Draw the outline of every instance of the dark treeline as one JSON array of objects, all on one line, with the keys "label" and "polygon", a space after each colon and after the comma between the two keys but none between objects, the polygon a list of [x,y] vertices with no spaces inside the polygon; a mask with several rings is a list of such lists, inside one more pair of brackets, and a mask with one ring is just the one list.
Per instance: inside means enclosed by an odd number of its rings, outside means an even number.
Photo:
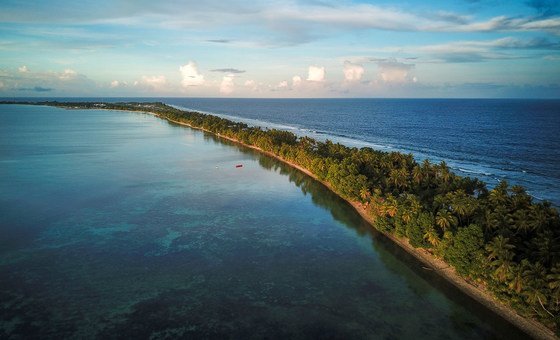
[{"label": "dark treeline", "polygon": [[329,141],[321,142],[308,137],[298,137],[291,132],[255,127],[210,115],[184,111],[159,103],[67,103],[44,102],[36,104],[81,108],[99,108],[153,112],[169,120],[189,124],[261,149],[309,170],[319,179],[328,183],[337,194],[353,202],[361,202],[377,229],[383,232],[407,238],[412,246],[425,249],[454,267],[458,273],[470,281],[491,291],[501,300],[515,308],[521,314],[535,318],[555,330],[559,330],[560,320],[560,222],[558,211],[547,202],[534,202],[523,187],[501,183],[490,191],[481,180],[454,175],[445,163],[433,164],[427,160],[418,164],[411,154],[389,153],[367,148],[352,148]]}]

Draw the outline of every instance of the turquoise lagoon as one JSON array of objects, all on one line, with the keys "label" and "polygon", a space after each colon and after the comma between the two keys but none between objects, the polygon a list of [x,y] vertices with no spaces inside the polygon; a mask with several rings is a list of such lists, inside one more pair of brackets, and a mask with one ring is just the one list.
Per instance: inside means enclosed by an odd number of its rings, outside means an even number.
[{"label": "turquoise lagoon", "polygon": [[195,130],[177,126],[147,114],[97,110],[74,110],[22,105],[2,105],[0,111],[0,338],[332,338],[349,339],[382,338],[438,338],[442,339],[521,338],[523,334],[449,285],[368,226],[349,205],[308,177],[271,158]]}]

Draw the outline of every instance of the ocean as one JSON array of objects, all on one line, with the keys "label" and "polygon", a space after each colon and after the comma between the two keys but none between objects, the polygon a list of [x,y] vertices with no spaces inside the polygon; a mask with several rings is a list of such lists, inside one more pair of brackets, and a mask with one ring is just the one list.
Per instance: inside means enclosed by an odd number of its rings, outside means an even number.
[{"label": "ocean", "polygon": [[469,298],[371,228],[351,206],[313,179],[263,154],[146,114],[103,110],[68,110],[52,107],[0,104],[0,338],[135,338],[229,338],[246,339],[325,338],[355,339],[376,338],[508,339],[527,338],[523,333]]}]

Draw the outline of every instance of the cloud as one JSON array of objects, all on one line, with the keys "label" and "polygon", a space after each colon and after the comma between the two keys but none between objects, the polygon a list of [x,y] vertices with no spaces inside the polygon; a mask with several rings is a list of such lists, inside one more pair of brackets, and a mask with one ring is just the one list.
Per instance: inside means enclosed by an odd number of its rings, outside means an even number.
[{"label": "cloud", "polygon": [[295,89],[295,87],[299,87],[300,86],[302,82],[302,78],[298,75],[292,77],[292,85]]},{"label": "cloud", "polygon": [[544,38],[535,38],[526,40],[510,37],[486,41],[460,41],[444,44],[428,45],[416,48],[411,48],[414,52],[422,54],[428,58],[433,62],[449,62],[453,63],[476,62],[481,62],[489,60],[505,60],[527,58],[523,55],[518,53],[511,53],[508,51],[517,50],[560,50],[560,43],[551,41]]},{"label": "cloud", "polygon": [[203,75],[198,72],[197,66],[195,62],[189,61],[186,65],[182,65],[179,69],[182,76],[182,80],[181,83],[183,87],[198,86],[203,84],[205,80]]},{"label": "cloud", "polygon": [[414,64],[407,64],[393,60],[388,61],[382,61],[377,63],[378,67],[378,75],[383,82],[388,83],[398,83],[417,82],[413,79],[416,78],[411,75],[411,71],[414,67]]},{"label": "cloud", "polygon": [[18,71],[22,73],[26,73],[30,71],[28,70],[27,66],[24,65],[20,67],[19,66]]},{"label": "cloud", "polygon": [[127,85],[129,84],[125,81],[112,80],[110,84],[110,88],[120,88],[129,86]]},{"label": "cloud", "polygon": [[209,42],[214,43],[226,44],[231,42],[231,40],[225,39],[209,39],[205,41]]},{"label": "cloud", "polygon": [[363,67],[362,66],[358,64],[354,64],[348,61],[345,61],[343,70],[345,81],[351,82],[354,81],[359,81],[362,77],[365,71]]},{"label": "cloud", "polygon": [[65,69],[63,73],[59,75],[59,79],[64,80],[64,81],[73,79],[77,77],[77,72],[71,69]]},{"label": "cloud", "polygon": [[55,90],[52,88],[47,88],[39,86],[35,86],[31,88],[17,88],[17,91],[25,91],[42,92],[49,92]]},{"label": "cloud", "polygon": [[433,30],[436,31],[463,32],[485,32],[508,31],[543,31],[555,34],[560,34],[560,18],[547,18],[543,19],[521,18],[515,18],[504,16],[498,16],[485,21],[468,23],[463,25],[445,27],[441,27]]},{"label": "cloud", "polygon": [[77,96],[92,95],[97,88],[96,83],[84,75],[68,69],[60,72],[34,72],[27,67],[25,72],[21,72],[20,67],[16,70],[8,70],[4,71],[0,70],[0,75],[3,85],[2,91],[6,93],[11,93],[15,95],[20,92],[27,91],[31,96],[34,93],[43,93],[55,91],[57,95],[64,96]]},{"label": "cloud", "polygon": [[284,80],[280,82],[277,86],[278,89],[287,89],[289,87],[288,82],[289,81]]},{"label": "cloud", "polygon": [[217,72],[233,74],[238,74],[247,72],[245,70],[241,70],[233,68],[223,68],[221,69],[214,69],[210,71],[213,72]]},{"label": "cloud", "polygon": [[244,83],[245,90],[248,90],[254,92],[258,92],[258,93],[262,92],[263,88],[263,84],[259,82],[258,84],[255,80],[246,80]]},{"label": "cloud", "polygon": [[224,76],[220,85],[220,89],[219,90],[221,94],[228,95],[234,92],[234,76],[232,75],[227,75],[229,76]]},{"label": "cloud", "polygon": [[247,80],[244,82],[244,86],[249,88],[254,89],[256,86],[256,82],[253,80]]},{"label": "cloud", "polygon": [[[412,6],[384,5],[376,5],[343,1],[338,2],[332,1],[265,1],[251,4],[241,1],[231,1],[209,0],[202,2],[187,0],[173,0],[162,2],[147,1],[113,0],[111,11],[104,10],[103,6],[96,6],[85,7],[69,0],[59,0],[55,16],[51,5],[45,4],[37,4],[32,7],[23,2],[10,1],[0,13],[0,21],[7,23],[54,23],[80,22],[86,24],[108,24],[128,26],[137,26],[187,29],[200,27],[223,28],[246,25],[257,28],[260,38],[263,29],[279,35],[272,39],[282,38],[290,42],[297,43],[324,36],[324,29],[354,30],[417,31],[449,32],[503,30],[509,31],[533,29],[540,30],[553,30],[558,33],[560,29],[557,24],[558,18],[551,22],[543,22],[533,26],[545,17],[551,17],[559,13],[557,0],[526,0],[526,4],[537,11],[542,16],[534,17],[526,14],[506,16],[499,16],[479,21],[471,15],[446,11],[415,11]],[[231,39],[217,38],[204,41],[221,44],[230,43]]]},{"label": "cloud", "polygon": [[[334,4],[330,6],[322,6],[314,5],[302,6],[286,5],[280,8],[266,10],[265,17],[270,27],[281,31],[285,34],[300,34],[303,30],[307,31],[305,37],[313,38],[322,34],[314,35],[312,31],[320,32],[321,29],[364,30],[372,29],[388,31],[396,31],[415,32],[419,31],[434,32],[480,32],[503,31],[546,31],[560,35],[560,18],[552,18],[548,19],[518,16],[498,16],[477,22],[472,16],[440,11],[435,14],[414,13],[389,7],[385,7],[366,4],[352,5],[344,5]],[[301,38],[301,43],[310,39]],[[295,26],[298,30],[291,30]]]},{"label": "cloud", "polygon": [[166,77],[162,75],[157,75],[159,76],[142,76],[140,81],[137,81],[133,84],[136,86],[158,90],[162,89],[167,85],[167,81]]},{"label": "cloud", "polygon": [[434,17],[437,19],[444,21],[453,23],[461,25],[463,24],[467,24],[469,21],[471,17],[469,16],[456,14],[456,13],[444,11],[438,11]]},{"label": "cloud", "polygon": [[323,82],[325,79],[325,67],[309,66],[308,71],[308,75],[307,80],[310,81],[319,82]]}]

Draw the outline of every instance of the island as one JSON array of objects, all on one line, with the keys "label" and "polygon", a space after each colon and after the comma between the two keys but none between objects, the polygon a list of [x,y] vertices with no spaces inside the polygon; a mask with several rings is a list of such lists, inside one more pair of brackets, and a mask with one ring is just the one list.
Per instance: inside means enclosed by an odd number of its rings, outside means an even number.
[{"label": "island", "polygon": [[261,128],[203,113],[178,109],[160,102],[148,103],[58,102],[25,102],[5,101],[0,104],[46,105],[70,109],[98,109],[131,111],[151,114],[173,123],[200,130],[259,151],[286,163],[310,176],[350,203],[371,226],[420,260],[426,270],[435,271],[467,294],[519,327],[534,338],[555,338],[560,328],[560,221],[558,210],[548,202],[536,202],[521,186],[510,186],[505,181],[490,189],[481,180],[455,175],[444,162],[433,164],[427,160],[419,164],[411,154],[379,151],[366,147],[360,149],[327,140],[323,142],[304,136],[298,136],[288,131]]}]

